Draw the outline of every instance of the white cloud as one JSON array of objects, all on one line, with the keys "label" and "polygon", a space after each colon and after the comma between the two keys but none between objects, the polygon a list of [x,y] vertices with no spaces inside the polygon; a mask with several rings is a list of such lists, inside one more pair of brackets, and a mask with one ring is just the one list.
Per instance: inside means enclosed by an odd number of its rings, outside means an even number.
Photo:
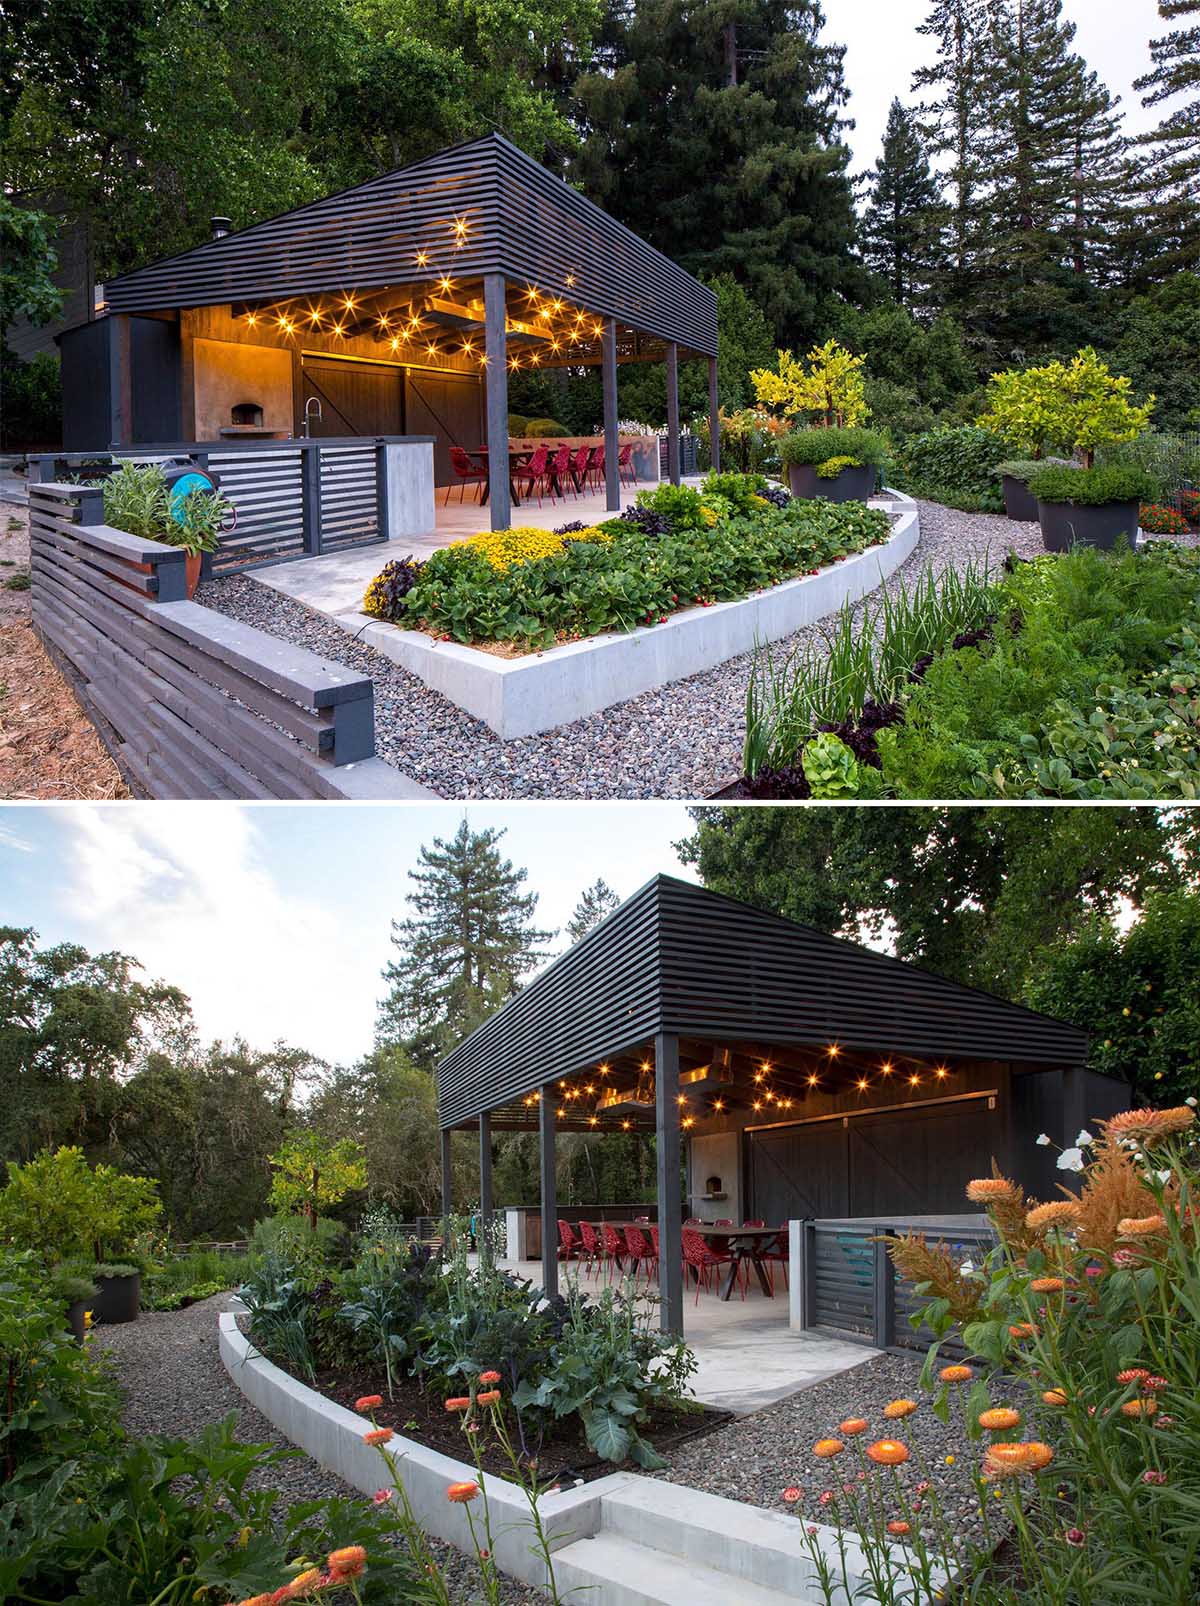
[{"label": "white cloud", "polygon": [[33,844],[4,824],[0,822],[0,847],[14,851],[26,853],[33,853],[35,849]]},{"label": "white cloud", "polygon": [[307,898],[302,885],[280,885],[264,854],[272,810],[249,811],[233,804],[151,804],[67,808],[63,898],[91,928],[91,946],[120,949],[138,957],[148,975],[179,985],[191,998],[200,1033],[206,1037],[243,1035],[264,1047],[279,1036],[332,1060],[349,1060],[366,1048],[378,987],[378,966],[368,958],[350,908]]}]

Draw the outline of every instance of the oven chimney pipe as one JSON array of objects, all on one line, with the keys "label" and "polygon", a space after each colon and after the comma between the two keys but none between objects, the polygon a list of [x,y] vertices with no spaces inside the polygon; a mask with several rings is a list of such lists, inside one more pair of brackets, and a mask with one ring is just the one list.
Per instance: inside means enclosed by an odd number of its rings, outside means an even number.
[{"label": "oven chimney pipe", "polygon": [[211,238],[215,240],[227,235],[232,229],[232,219],[224,216],[212,216],[210,222]]}]

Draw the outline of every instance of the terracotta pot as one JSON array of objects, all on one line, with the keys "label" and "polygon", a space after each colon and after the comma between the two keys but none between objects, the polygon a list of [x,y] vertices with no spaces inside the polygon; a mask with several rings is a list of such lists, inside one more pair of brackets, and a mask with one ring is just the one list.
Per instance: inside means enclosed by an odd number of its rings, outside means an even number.
[{"label": "terracotta pot", "polygon": [[1066,552],[1074,545],[1084,545],[1110,551],[1123,536],[1132,550],[1135,545],[1138,532],[1139,505],[1137,501],[1118,501],[1095,505],[1079,505],[1072,503],[1046,503],[1039,500],[1037,504],[1038,517],[1045,549],[1052,552]]},{"label": "terracotta pot", "polygon": [[872,465],[844,468],[836,476],[827,479],[819,477],[813,464],[789,464],[788,469],[789,484],[793,497],[805,499],[823,498],[832,502],[866,501],[874,493],[877,474],[876,466]]},{"label": "terracotta pot", "polygon": [[186,595],[189,600],[193,598],[201,577],[202,554],[187,554],[185,561],[185,577]]}]

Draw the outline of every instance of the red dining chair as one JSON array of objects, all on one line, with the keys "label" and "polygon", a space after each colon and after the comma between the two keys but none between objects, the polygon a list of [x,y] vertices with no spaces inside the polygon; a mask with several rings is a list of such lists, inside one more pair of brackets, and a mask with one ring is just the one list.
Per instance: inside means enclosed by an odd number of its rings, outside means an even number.
[{"label": "red dining chair", "polygon": [[[682,1244],[685,1267],[690,1267],[696,1278],[696,1297],[694,1302],[697,1306],[701,1287],[710,1287],[713,1276],[718,1268],[728,1266],[733,1259],[732,1253],[729,1249],[713,1250],[700,1233],[686,1227],[682,1231]],[[741,1295],[744,1301],[745,1294],[743,1289]]]},{"label": "red dining chair", "polygon": [[514,483],[522,487],[522,494],[526,498],[531,494],[536,494],[540,508],[542,483],[546,478],[549,456],[549,448],[545,444],[537,448],[527,462],[523,465],[510,467],[510,477]]},{"label": "red dining chair", "polygon": [[582,494],[583,489],[587,482],[589,464],[592,448],[588,446],[580,446],[572,455],[570,465],[571,476],[574,482],[577,495]]},{"label": "red dining chair", "polygon": [[774,1280],[773,1267],[777,1262],[782,1267],[785,1289],[788,1290],[788,1271],[790,1259],[790,1248],[788,1229],[781,1229],[760,1256],[767,1265],[768,1275],[773,1295],[774,1291]]},{"label": "red dining chair", "polygon": [[592,449],[592,455],[588,471],[596,489],[600,489],[604,481],[605,467],[605,450],[603,446],[598,446]]},{"label": "red dining chair", "polygon": [[[482,484],[488,479],[488,470],[471,458],[464,448],[457,446],[451,446],[449,452],[452,472],[456,475],[460,488],[460,502],[465,500],[465,483],[474,483],[480,485],[480,496],[482,496]],[[454,487],[452,482],[446,486],[445,502],[448,503],[450,490]]]},{"label": "red dining chair", "polygon": [[580,1222],[579,1227],[582,1242],[581,1259],[586,1268],[594,1270],[604,1262],[605,1254],[604,1247],[594,1227],[589,1222]]},{"label": "red dining chair", "polygon": [[640,1269],[644,1269],[648,1286],[651,1278],[651,1266],[657,1274],[657,1253],[651,1247],[646,1235],[637,1224],[627,1224],[624,1228],[626,1250],[632,1264],[633,1274],[635,1281]]},{"label": "red dining chair", "polygon": [[559,1259],[568,1260],[578,1257],[582,1247],[580,1238],[576,1235],[568,1222],[560,1218],[557,1223],[560,1242]]},{"label": "red dining chair", "polygon": [[571,488],[571,452],[569,447],[560,444],[554,451],[548,463],[546,471],[552,502],[559,493],[566,499],[567,491]]},{"label": "red dining chair", "polygon": [[613,1224],[603,1223],[602,1227],[604,1251],[610,1278],[614,1267],[623,1272],[627,1249],[623,1234]]},{"label": "red dining chair", "polygon": [[632,462],[632,444],[627,443],[619,447],[618,464],[619,479],[624,483],[632,485],[636,482],[637,477]]}]

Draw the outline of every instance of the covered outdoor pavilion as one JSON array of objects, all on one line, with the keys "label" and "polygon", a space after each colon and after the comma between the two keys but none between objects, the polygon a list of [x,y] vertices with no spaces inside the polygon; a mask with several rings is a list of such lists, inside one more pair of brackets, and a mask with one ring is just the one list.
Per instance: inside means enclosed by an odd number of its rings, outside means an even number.
[{"label": "covered outdoor pavilion", "polygon": [[606,509],[620,510],[617,368],[631,362],[664,362],[666,370],[669,478],[680,477],[678,362],[706,359],[711,413],[717,413],[717,319],[714,293],[499,134],[491,134],[240,231],[214,218],[214,238],[188,251],[126,273],[104,286],[104,316],[62,336],[66,444],[72,450],[157,442],[267,439],[303,434],[433,437],[438,484],[446,483],[449,446],[487,447],[491,526],[502,530],[510,525],[508,386],[510,372],[598,365],[602,369]]},{"label": "covered outdoor pavilion", "polygon": [[653,1131],[656,1143],[661,1316],[664,1331],[683,1333],[681,1227],[685,1213],[711,1220],[842,1218],[962,1212],[964,1183],[996,1163],[1030,1190],[1053,1191],[1055,1152],[1034,1142],[1042,1131],[1066,1147],[1084,1122],[1128,1106],[1127,1086],[1087,1070],[1087,1034],[1072,1026],[662,874],[647,883],[451,1052],[437,1068],[443,1168],[443,1209],[450,1213],[449,1134],[459,1128],[479,1132],[482,1211],[492,1211],[492,1135],[503,1130],[538,1129],[540,1136],[542,1278],[548,1292],[559,1284],[555,1148],[557,1132]]}]

